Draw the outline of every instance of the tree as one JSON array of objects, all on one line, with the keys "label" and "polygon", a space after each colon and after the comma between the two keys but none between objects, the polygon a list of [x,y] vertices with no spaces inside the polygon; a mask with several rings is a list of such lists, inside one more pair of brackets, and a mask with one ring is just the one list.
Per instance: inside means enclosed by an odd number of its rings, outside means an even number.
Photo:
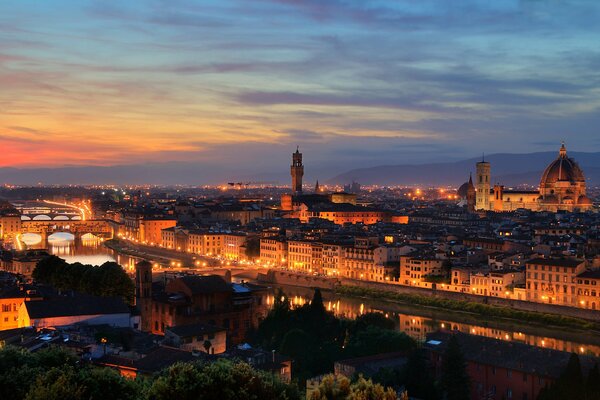
[{"label": "tree", "polygon": [[65,367],[60,368],[52,368],[47,372],[38,376],[35,383],[26,396],[26,400],[100,400],[110,398],[122,400],[133,400],[137,399],[140,391],[139,382],[128,380],[112,369],[88,367],[77,369],[71,366]]},{"label": "tree", "polygon": [[382,385],[374,383],[371,379],[367,380],[360,376],[356,382],[351,384],[349,379],[343,376],[326,375],[322,380],[318,388],[310,396],[311,400],[397,400],[397,394],[392,388],[384,388]]},{"label": "tree", "polygon": [[9,346],[0,350],[0,398],[17,400],[24,399],[94,399],[116,398],[126,400],[135,400],[140,392],[138,382],[125,379],[113,370],[80,365],[79,360],[70,353],[58,347],[51,347],[32,354],[22,350]]},{"label": "tree", "polygon": [[284,383],[272,374],[256,370],[246,363],[240,362],[233,362],[226,360],[219,360],[210,364],[194,363],[181,363],[173,365],[162,373],[153,383],[148,392],[148,400],[169,400],[173,399],[190,400],[229,400],[240,399],[257,400],[264,399],[299,400],[300,396],[296,387]]},{"label": "tree", "polygon": [[550,386],[543,389],[538,396],[538,399],[545,400],[578,399],[586,399],[587,395],[586,390],[588,385],[584,385],[584,381],[579,358],[576,353],[572,353],[565,368],[557,380]]},{"label": "tree", "polygon": [[351,326],[351,331],[354,332],[366,329],[371,326],[378,327],[382,329],[393,330],[395,329],[394,321],[386,317],[383,313],[377,312],[370,312],[359,316],[354,320]]},{"label": "tree", "polygon": [[323,303],[323,300],[321,292],[319,288],[316,288],[314,292],[312,300],[310,304],[310,309],[313,314],[317,317],[319,317],[325,314],[326,310]]},{"label": "tree", "polygon": [[323,377],[317,390],[310,395],[310,400],[344,400],[348,398],[351,392],[351,384],[349,379],[344,376],[336,376],[332,374]]},{"label": "tree", "polygon": [[351,393],[349,400],[397,400],[397,393],[391,388],[385,388],[381,385],[372,383],[371,379],[367,380],[360,376],[357,382],[351,385]]},{"label": "tree", "polygon": [[344,350],[344,356],[349,357],[358,357],[377,354],[390,352],[409,351],[415,348],[416,344],[412,338],[402,332],[386,329],[382,329],[375,326],[371,326],[366,329],[351,335]]},{"label": "tree", "polygon": [[258,237],[249,237],[246,243],[246,249],[245,253],[247,258],[251,260],[255,259],[260,256],[260,238]]},{"label": "tree", "polygon": [[589,400],[600,400],[600,373],[598,363],[595,363],[593,367],[589,371],[586,383],[586,398]]},{"label": "tree", "polygon": [[212,342],[211,344],[210,340],[205,340],[203,344],[204,350],[205,348],[206,353],[210,353],[210,349],[212,346]]},{"label": "tree", "polygon": [[442,388],[445,394],[447,400],[470,400],[470,380],[466,370],[466,363],[457,338],[455,335],[452,335],[448,341],[447,347],[442,362]]},{"label": "tree", "polygon": [[429,366],[426,361],[426,353],[420,349],[416,349],[410,355],[404,371],[404,383],[407,390],[412,396],[425,400],[435,400],[440,397],[435,384],[433,376],[431,375]]},{"label": "tree", "polygon": [[120,265],[114,262],[107,262],[98,267],[90,265],[84,265],[80,263],[69,264],[59,257],[53,256],[49,256],[39,261],[31,276],[38,282],[49,284],[60,290],[70,290],[97,296],[114,297],[120,297],[125,301],[129,303],[133,302],[135,286],[132,280],[122,268]]}]

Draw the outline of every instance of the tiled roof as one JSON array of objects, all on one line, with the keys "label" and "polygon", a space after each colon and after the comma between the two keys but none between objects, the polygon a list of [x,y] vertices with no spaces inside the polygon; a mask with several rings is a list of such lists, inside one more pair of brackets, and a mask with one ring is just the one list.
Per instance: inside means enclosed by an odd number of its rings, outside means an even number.
[{"label": "tiled roof", "polygon": [[50,300],[25,301],[25,305],[30,319],[59,317],[68,316],[91,315],[101,315],[112,314],[129,313],[129,307],[124,303],[122,299],[113,297],[103,297],[76,295],[77,296],[62,297]]}]

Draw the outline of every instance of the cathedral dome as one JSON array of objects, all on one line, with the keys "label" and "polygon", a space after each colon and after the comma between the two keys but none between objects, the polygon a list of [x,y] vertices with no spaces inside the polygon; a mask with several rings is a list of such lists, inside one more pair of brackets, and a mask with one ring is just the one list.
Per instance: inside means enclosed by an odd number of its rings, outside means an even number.
[{"label": "cathedral dome", "polygon": [[585,180],[583,172],[579,166],[572,158],[567,158],[566,149],[563,143],[561,147],[558,158],[551,163],[545,170],[542,176],[540,184],[541,187],[551,187],[557,182],[570,182],[574,183],[579,182],[585,182]]},{"label": "cathedral dome", "polygon": [[470,183],[466,182],[459,187],[457,191],[457,195],[461,198],[466,198],[469,185],[469,184]]},{"label": "cathedral dome", "polygon": [[576,202],[580,205],[591,205],[593,204],[591,200],[586,196],[585,195],[581,195],[580,197],[579,195],[578,202]]},{"label": "cathedral dome", "polygon": [[475,189],[472,181],[472,177],[470,177],[468,182],[463,183],[458,189],[457,191],[457,195],[461,198],[467,198],[470,188],[473,193]]}]

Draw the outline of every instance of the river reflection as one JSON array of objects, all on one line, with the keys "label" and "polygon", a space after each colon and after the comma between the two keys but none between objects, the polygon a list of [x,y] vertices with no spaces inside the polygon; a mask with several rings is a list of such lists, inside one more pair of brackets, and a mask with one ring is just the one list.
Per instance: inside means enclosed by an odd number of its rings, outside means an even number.
[{"label": "river reflection", "polygon": [[100,265],[106,262],[116,262],[122,266],[126,271],[132,273],[136,263],[140,260],[134,257],[119,254],[103,245],[103,240],[93,235],[85,235],[80,238],[65,238],[61,240],[48,241],[47,249],[49,253],[60,257],[71,263],[79,262],[83,264]]},{"label": "river reflection", "polygon": [[[353,318],[368,312],[379,312],[394,320],[397,329],[405,333],[418,341],[424,341],[427,334],[440,330],[456,331],[508,341],[518,342],[544,348],[600,356],[600,337],[592,333],[569,333],[565,331],[538,328],[533,326],[517,326],[503,327],[501,323],[495,324],[489,321],[484,321],[480,323],[459,321],[459,318],[449,318],[448,313],[426,309],[421,314],[418,307],[407,306],[412,310],[404,312],[402,305],[374,300],[359,299],[337,295],[331,292],[323,291],[324,306],[338,317]],[[289,298],[292,306],[297,307],[310,302],[312,290],[293,287],[280,287]],[[265,300],[268,305],[272,305],[274,301],[274,294],[268,294]],[[514,325],[509,322],[504,325]],[[279,288],[274,288],[275,293]]]}]

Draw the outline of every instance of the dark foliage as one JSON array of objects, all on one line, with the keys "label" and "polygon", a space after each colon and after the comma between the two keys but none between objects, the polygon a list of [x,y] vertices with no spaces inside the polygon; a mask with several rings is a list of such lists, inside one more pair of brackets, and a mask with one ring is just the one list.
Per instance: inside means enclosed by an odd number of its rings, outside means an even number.
[{"label": "dark foliage", "polygon": [[70,264],[56,256],[50,256],[39,261],[32,274],[33,279],[41,283],[45,283],[51,285],[59,290],[68,291],[76,291],[82,293],[93,295],[111,297],[122,297],[127,303],[132,303],[135,289],[133,281],[121,267],[119,264],[112,262],[107,262],[99,266],[86,265],[79,263]]},{"label": "dark foliage", "polygon": [[447,400],[470,400],[470,380],[466,370],[466,362],[459,344],[455,336],[451,336],[448,343],[442,362],[442,377],[441,382],[443,391]]},{"label": "dark foliage", "polygon": [[277,350],[294,359],[294,377],[301,382],[308,378],[328,372],[332,370],[334,361],[344,359],[393,351],[408,351],[415,348],[415,342],[405,334],[394,330],[394,323],[381,314],[365,314],[354,321],[337,318],[324,308],[321,291],[316,289],[311,303],[294,309],[281,289],[276,296],[274,306],[266,318],[261,323],[255,335],[255,343],[266,350]]}]

